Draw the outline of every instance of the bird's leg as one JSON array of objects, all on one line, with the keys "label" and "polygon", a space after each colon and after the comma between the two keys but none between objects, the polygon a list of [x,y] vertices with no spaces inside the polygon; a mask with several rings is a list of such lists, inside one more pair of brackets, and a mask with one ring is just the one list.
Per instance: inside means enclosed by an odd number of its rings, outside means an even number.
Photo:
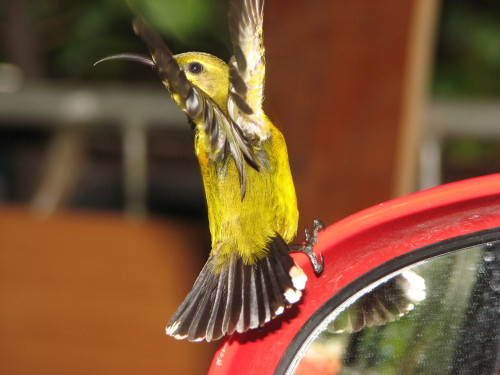
[{"label": "bird's leg", "polygon": [[301,244],[293,245],[289,245],[290,252],[301,252],[308,256],[313,267],[315,273],[318,277],[322,273],[324,266],[324,259],[322,255],[323,254],[319,254],[319,260],[313,250],[314,247],[317,242],[317,233],[324,229],[324,225],[320,220],[314,219],[313,222],[312,235],[309,228],[305,228],[305,243]]}]

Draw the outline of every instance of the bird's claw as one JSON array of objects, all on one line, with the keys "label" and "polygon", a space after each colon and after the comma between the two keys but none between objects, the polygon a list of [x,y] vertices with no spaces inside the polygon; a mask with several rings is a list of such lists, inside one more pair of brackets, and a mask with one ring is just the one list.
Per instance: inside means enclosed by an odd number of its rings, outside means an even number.
[{"label": "bird's claw", "polygon": [[324,268],[324,259],[322,254],[319,254],[319,260],[315,253],[314,253],[313,249],[317,242],[317,233],[324,229],[324,225],[320,220],[314,219],[313,222],[312,235],[310,229],[305,227],[305,243],[298,245],[290,245],[290,252],[301,252],[308,256],[309,258],[315,273],[318,277],[321,274]]}]

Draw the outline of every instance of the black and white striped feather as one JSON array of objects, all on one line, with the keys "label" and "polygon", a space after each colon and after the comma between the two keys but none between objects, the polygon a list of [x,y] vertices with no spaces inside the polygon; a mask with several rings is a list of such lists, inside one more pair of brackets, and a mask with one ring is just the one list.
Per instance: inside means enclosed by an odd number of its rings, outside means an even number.
[{"label": "black and white striped feather", "polygon": [[331,333],[352,332],[357,332],[366,327],[379,326],[399,319],[410,311],[419,303],[423,301],[426,297],[426,291],[425,280],[415,272],[410,270],[407,270],[379,285],[362,296],[338,315],[335,320],[330,323],[327,328]]},{"label": "black and white striped feather", "polygon": [[276,235],[268,244],[268,255],[254,264],[245,264],[242,259],[233,254],[229,262],[220,270],[216,270],[216,258],[212,257],[207,261],[190,292],[169,321],[166,329],[166,333],[178,339],[186,338],[191,341],[211,341],[236,332],[243,332],[260,327],[283,312],[288,307],[300,299],[307,279],[304,273],[295,264],[289,253],[288,246],[280,236]]}]

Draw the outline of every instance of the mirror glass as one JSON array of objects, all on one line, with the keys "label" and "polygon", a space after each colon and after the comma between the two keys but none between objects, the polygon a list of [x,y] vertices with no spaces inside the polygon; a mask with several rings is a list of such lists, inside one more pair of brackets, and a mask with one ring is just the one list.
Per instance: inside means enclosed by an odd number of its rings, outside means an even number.
[{"label": "mirror glass", "polygon": [[500,240],[467,248],[440,256],[393,274],[363,290],[329,313],[302,347],[287,374],[309,374],[348,375],[363,374],[369,375],[416,374],[454,374],[471,375],[500,373],[499,361],[500,327]]}]

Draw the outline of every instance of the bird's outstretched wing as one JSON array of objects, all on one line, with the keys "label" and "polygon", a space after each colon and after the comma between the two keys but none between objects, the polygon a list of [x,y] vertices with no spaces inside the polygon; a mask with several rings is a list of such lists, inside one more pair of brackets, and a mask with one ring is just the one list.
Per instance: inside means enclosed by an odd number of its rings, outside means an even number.
[{"label": "bird's outstretched wing", "polygon": [[233,57],[230,63],[230,86],[228,100],[228,113],[231,118],[245,133],[249,133],[253,136],[263,134],[257,134],[258,122],[262,125],[263,119],[262,105],[265,74],[265,51],[263,41],[263,10],[264,0],[231,0],[229,7],[229,18],[228,22],[231,41],[233,46]]},{"label": "bird's outstretched wing", "polygon": [[133,23],[134,31],[147,45],[150,51],[154,65],[160,77],[171,93],[177,103],[194,123],[202,125],[210,143],[210,157],[214,159],[219,158],[225,159],[231,154],[235,162],[239,175],[241,196],[244,197],[246,188],[245,160],[255,169],[259,169],[251,144],[251,140],[242,131],[207,94],[189,81],[172,54],[159,35],[137,18]]}]

